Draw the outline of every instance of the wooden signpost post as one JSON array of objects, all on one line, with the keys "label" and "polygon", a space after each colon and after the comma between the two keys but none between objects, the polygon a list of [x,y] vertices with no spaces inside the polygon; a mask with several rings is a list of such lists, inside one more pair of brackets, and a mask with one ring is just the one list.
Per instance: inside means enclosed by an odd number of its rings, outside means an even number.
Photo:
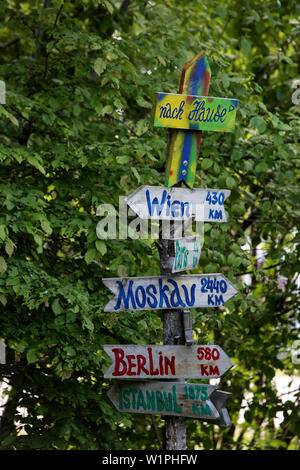
[{"label": "wooden signpost post", "polygon": [[[118,410],[122,412],[160,414],[165,416],[164,450],[186,450],[186,418],[194,418],[224,427],[230,426],[230,419],[225,405],[232,394],[218,390],[216,386],[204,384],[191,384],[181,381],[188,378],[207,379],[220,377],[232,367],[233,363],[218,345],[193,345],[190,308],[219,307],[238,292],[236,288],[223,274],[204,274],[184,275],[176,273],[197,267],[201,251],[199,238],[183,238],[163,239],[162,232],[158,245],[160,259],[160,276],[142,277],[104,278],[103,282],[115,296],[104,307],[104,312],[119,312],[127,310],[163,310],[163,345],[105,345],[104,349],[112,361],[104,377],[122,379],[113,386],[107,394]],[[180,83],[179,94],[155,93],[153,107],[154,127],[169,127],[165,187],[155,186],[141,186],[126,198],[127,205],[142,219],[181,221],[188,225],[192,220],[207,222],[227,222],[227,216],[223,205],[230,192],[226,189],[193,189],[202,131],[233,132],[238,102],[234,99],[208,97],[210,78],[210,68],[205,54],[202,52],[184,66]],[[189,188],[173,187],[183,181]],[[161,379],[141,382],[136,379]]]}]

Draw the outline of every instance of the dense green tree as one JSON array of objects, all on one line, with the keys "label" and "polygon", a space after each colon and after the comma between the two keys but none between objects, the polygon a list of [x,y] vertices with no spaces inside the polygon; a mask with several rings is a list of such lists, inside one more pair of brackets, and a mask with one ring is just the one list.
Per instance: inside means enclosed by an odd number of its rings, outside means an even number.
[{"label": "dense green tree", "polygon": [[[232,190],[225,207],[229,214],[228,224],[205,224],[205,237],[198,272],[223,272],[239,287],[239,293],[220,309],[193,310],[194,331],[200,344],[210,340],[220,345],[237,365],[222,380],[222,389],[234,393],[228,407],[233,425],[225,430],[193,420],[188,421],[188,448],[235,449],[299,448],[299,420],[295,402],[284,402],[272,381],[277,371],[291,376],[299,373],[299,366],[291,360],[291,346],[296,339],[299,317],[298,301],[299,245],[299,102],[293,80],[299,79],[299,6],[295,0],[238,1],[132,0],[52,0],[36,1],[5,0],[0,3],[0,79],[6,83],[6,103],[0,106],[0,273],[0,335],[7,347],[7,365],[0,365],[0,380],[10,386],[0,423],[1,449],[159,449],[163,419],[118,413],[105,395],[111,384],[102,378],[108,363],[102,348],[105,343],[144,344],[159,343],[163,338],[160,312],[130,312],[106,314],[101,310],[110,297],[100,278],[159,274],[159,259],[154,240],[99,240],[96,235],[97,207],[103,203],[119,204],[119,196],[128,194],[142,184],[163,185],[167,131],[154,129],[150,118],[154,91],[177,92],[182,66],[201,50],[206,50],[212,71],[210,95],[239,99],[239,110],[234,134],[204,132],[195,187],[218,187]],[[274,427],[274,417],[281,410],[285,416],[279,427]],[[237,423],[242,406],[246,406],[245,422]]]}]

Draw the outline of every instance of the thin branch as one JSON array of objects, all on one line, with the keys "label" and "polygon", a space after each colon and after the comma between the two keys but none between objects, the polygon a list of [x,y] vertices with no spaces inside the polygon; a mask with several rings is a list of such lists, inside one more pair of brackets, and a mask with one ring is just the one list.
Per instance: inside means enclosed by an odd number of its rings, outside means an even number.
[{"label": "thin branch", "polygon": [[150,415],[151,417],[153,427],[159,444],[161,450],[163,449],[162,444],[163,446],[159,431],[157,425],[157,424],[153,415]]},{"label": "thin branch", "polygon": [[[45,80],[48,72],[48,61],[50,53],[51,52],[46,52],[45,61],[45,65],[43,77],[43,80]],[[64,2],[63,2],[60,7],[57,13],[53,27],[52,33],[56,27],[58,20],[64,6]]]},{"label": "thin branch", "polygon": [[5,48],[9,47],[14,44],[18,42],[19,40],[20,42],[20,38],[19,36],[9,42],[5,44],[1,45],[0,46],[0,47],[4,49]]},{"label": "thin branch", "polygon": [[[267,270],[272,269],[276,267],[280,266],[286,263],[285,261],[278,263],[271,266],[269,266],[264,268],[262,267],[258,269],[260,270]],[[248,271],[246,272],[237,274],[240,276],[240,275],[253,274],[256,272],[254,271]]]},{"label": "thin branch", "polygon": [[64,6],[64,2],[63,2],[58,11],[56,16],[54,24],[53,29],[55,29],[60,15]]},{"label": "thin branch", "polygon": [[131,2],[131,0],[123,0],[123,1],[120,7],[119,11],[123,13],[127,10]]}]

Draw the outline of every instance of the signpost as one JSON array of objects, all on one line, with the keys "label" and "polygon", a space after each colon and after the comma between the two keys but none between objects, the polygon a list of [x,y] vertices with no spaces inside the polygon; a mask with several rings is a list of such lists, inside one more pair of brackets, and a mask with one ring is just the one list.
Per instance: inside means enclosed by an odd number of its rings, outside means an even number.
[{"label": "signpost", "polygon": [[127,197],[126,201],[130,208],[142,219],[165,220],[186,220],[193,216],[196,221],[217,222],[226,222],[227,218],[224,206],[224,202],[230,194],[230,190],[206,189],[168,188],[157,186],[141,186]]},{"label": "signpost", "polygon": [[[152,112],[155,127],[169,127],[165,187],[155,186],[141,186],[126,198],[127,205],[142,219],[169,220],[174,222],[174,238],[165,240],[162,235],[157,243],[160,257],[160,276],[146,277],[104,278],[103,282],[115,296],[104,307],[104,312],[119,312],[127,310],[163,310],[163,345],[105,345],[104,349],[113,361],[105,373],[105,378],[122,378],[108,391],[109,398],[120,412],[156,414],[165,415],[164,450],[186,450],[186,430],[185,419],[189,417],[226,427],[231,425],[226,404],[232,393],[224,392],[211,385],[182,382],[184,378],[208,379],[220,377],[234,365],[224,351],[218,345],[193,345],[190,308],[219,307],[237,293],[236,287],[222,274],[205,274],[183,275],[176,273],[197,267],[201,251],[199,238],[176,238],[175,233],[175,221],[183,221],[186,226],[193,220],[207,222],[227,222],[227,216],[223,204],[231,192],[226,189],[193,189],[202,130],[224,132],[232,132],[234,128],[238,101],[234,99],[208,97],[210,78],[210,68],[203,51],[186,64],[182,72],[179,90],[179,94],[155,93]],[[160,381],[136,381],[146,379],[165,379]],[[182,181],[190,188],[178,187]]]},{"label": "signpost", "polygon": [[[154,414],[160,414],[170,416],[190,417],[196,419],[209,422],[211,421],[217,424],[225,421],[223,417],[224,413],[224,400],[220,401],[220,395],[213,395],[216,390],[216,386],[204,384],[191,384],[184,382],[131,382],[121,381],[116,384],[109,390],[108,395],[110,399],[117,409],[122,412]],[[217,399],[215,403],[214,398]]]},{"label": "signpost", "polygon": [[139,378],[143,379],[150,378],[163,379],[196,378],[206,379],[219,378],[224,374],[234,365],[224,351],[218,345],[195,345],[191,346],[177,345],[105,345],[104,349],[113,361],[111,366],[105,372],[104,377],[109,378]]},{"label": "signpost", "polygon": [[222,274],[204,274],[143,277],[106,278],[101,281],[116,295],[104,306],[104,312],[111,312],[127,310],[141,310],[178,309],[206,307],[219,307],[223,304],[238,292],[235,286]]}]

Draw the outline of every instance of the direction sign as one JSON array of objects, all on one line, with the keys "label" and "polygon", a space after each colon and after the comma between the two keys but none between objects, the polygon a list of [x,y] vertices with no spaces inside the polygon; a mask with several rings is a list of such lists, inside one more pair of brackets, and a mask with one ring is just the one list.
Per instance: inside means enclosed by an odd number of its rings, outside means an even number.
[{"label": "direction sign", "polygon": [[194,216],[196,221],[217,222],[227,222],[227,216],[224,207],[224,202],[230,194],[230,190],[208,189],[194,189],[171,187],[173,188],[167,188],[159,186],[147,186],[145,185],[140,187],[128,196],[127,195],[126,201],[130,208],[142,219],[167,220],[184,220]]},{"label": "direction sign", "polygon": [[[222,392],[218,395],[213,395],[216,391],[216,386],[205,384],[193,384],[182,382],[131,382],[121,381],[113,385],[113,386],[108,392],[108,396],[116,408],[121,412],[154,414],[174,416],[189,417],[225,426],[230,426],[230,420],[224,419],[225,413],[224,407],[220,411],[217,407],[222,396]],[[217,397],[219,401],[214,402],[212,397]],[[224,399],[221,405],[224,406]]]},{"label": "direction sign", "polygon": [[182,129],[186,129],[195,131],[200,130],[213,131],[232,132],[234,129],[236,114],[238,103],[237,99],[222,98],[164,93],[160,92],[155,94],[153,111],[154,115],[154,127],[164,127]]},{"label": "direction sign", "polygon": [[[169,187],[174,185],[182,179],[189,187],[193,187],[195,178],[197,159],[199,152],[201,140],[201,132],[177,129],[169,129],[169,134],[167,150],[167,160],[165,180],[165,184]],[[179,94],[194,95],[198,95],[207,96],[209,88],[211,72],[205,52],[201,52],[186,64],[182,71],[179,90]]]},{"label": "direction sign", "polygon": [[219,307],[232,297],[238,292],[236,287],[222,274],[199,274],[168,276],[164,276],[109,278],[102,278],[102,283],[112,291],[115,295],[104,307],[104,312],[113,312],[125,310],[150,310],[177,309],[205,307]]},{"label": "direction sign", "polygon": [[116,295],[104,306],[104,312],[111,312],[129,310],[147,310],[195,308],[202,307],[218,307],[222,305],[238,292],[236,288],[223,274],[218,273],[216,274],[203,274],[147,277],[102,278],[103,283]]},{"label": "direction sign", "polygon": [[122,412],[156,414],[180,416],[196,418],[207,420],[215,420],[220,417],[219,413],[209,398],[216,386],[204,384],[191,384],[179,382],[132,382],[120,381],[111,388],[108,393],[109,398],[118,410]]},{"label": "direction sign", "polygon": [[196,268],[198,264],[200,258],[201,252],[200,237],[194,237],[192,238],[181,238],[174,241],[174,249],[175,255],[172,267],[172,271],[173,273]]},{"label": "direction sign", "polygon": [[185,378],[219,378],[224,374],[234,365],[230,359],[219,345],[195,345],[191,346],[177,345],[105,345],[104,350],[113,361],[103,376],[106,378],[144,378],[168,379]]}]

